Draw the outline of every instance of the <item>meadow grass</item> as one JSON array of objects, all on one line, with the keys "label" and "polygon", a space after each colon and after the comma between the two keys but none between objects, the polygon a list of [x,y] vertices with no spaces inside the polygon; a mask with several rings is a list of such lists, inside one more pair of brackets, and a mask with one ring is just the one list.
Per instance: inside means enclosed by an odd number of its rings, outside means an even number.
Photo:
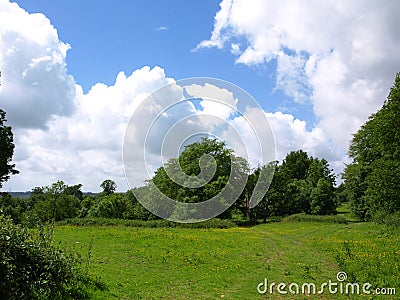
[{"label": "meadow grass", "polygon": [[[80,252],[84,258],[90,253],[89,274],[101,278],[109,289],[105,291],[94,291],[92,295],[94,299],[350,299],[345,295],[333,295],[326,292],[321,295],[280,295],[274,289],[274,294],[259,295],[256,286],[266,278],[271,282],[296,283],[300,284],[312,282],[318,286],[330,280],[337,282],[336,275],[339,271],[347,272],[351,281],[369,282],[375,286],[396,288],[397,294],[400,294],[400,287],[398,283],[399,267],[399,237],[386,235],[382,231],[382,226],[369,223],[358,223],[344,224],[317,222],[283,222],[266,224],[248,228],[236,227],[225,229],[157,228],[140,228],[121,226],[80,226],[64,225],[55,227],[55,239],[70,251]],[[378,299],[375,295],[358,297],[352,294],[351,299]],[[381,299],[397,299],[387,295]]]}]

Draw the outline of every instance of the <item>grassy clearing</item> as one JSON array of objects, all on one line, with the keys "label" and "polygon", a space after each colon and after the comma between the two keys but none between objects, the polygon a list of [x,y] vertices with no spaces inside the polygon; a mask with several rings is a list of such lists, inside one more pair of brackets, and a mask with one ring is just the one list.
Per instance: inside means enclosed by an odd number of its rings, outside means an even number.
[{"label": "grassy clearing", "polygon": [[[297,283],[314,282],[319,285],[330,280],[335,281],[338,271],[346,271],[352,280],[368,281],[382,287],[396,287],[399,294],[400,288],[396,280],[399,273],[399,239],[381,234],[381,227],[370,223],[338,224],[302,222],[298,223],[284,222],[256,226],[251,228],[207,229],[172,228],[138,228],[122,226],[85,226],[79,227],[68,225],[56,227],[55,237],[64,246],[87,257],[90,246],[90,274],[101,277],[108,287],[108,291],[96,291],[93,295],[94,299],[266,299],[333,299],[332,294],[310,296],[277,295],[276,289],[273,295],[259,295],[256,288],[258,284],[266,278],[271,282]],[[335,295],[334,299],[348,299],[348,296]],[[378,262],[380,265],[370,271],[370,267]],[[359,257],[366,258],[358,262]]]}]

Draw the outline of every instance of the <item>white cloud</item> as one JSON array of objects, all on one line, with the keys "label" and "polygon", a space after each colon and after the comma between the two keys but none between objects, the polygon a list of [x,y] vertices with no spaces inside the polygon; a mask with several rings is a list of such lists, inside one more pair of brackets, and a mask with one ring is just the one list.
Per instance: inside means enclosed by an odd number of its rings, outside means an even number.
[{"label": "white cloud", "polygon": [[158,27],[154,30],[157,32],[161,31],[165,31],[169,29],[168,28],[167,26],[161,26],[159,27]]},{"label": "white cloud", "polygon": [[[257,64],[276,59],[278,63],[277,86],[299,103],[311,102],[318,121],[317,127],[307,131],[307,124],[291,115],[278,112],[265,114],[270,122],[276,141],[277,159],[282,159],[290,150],[305,149],[313,156],[326,157],[339,171],[350,135],[384,99],[399,63],[397,53],[399,43],[396,31],[399,21],[391,15],[396,11],[397,2],[374,6],[375,2],[352,3],[326,2],[309,2],[307,7],[301,6],[301,2],[255,1],[251,4],[240,0],[221,2],[221,11],[217,14],[214,31],[210,40],[202,43],[198,47],[222,47],[227,44],[239,63]],[[128,188],[123,174],[122,149],[125,130],[130,118],[145,98],[156,89],[175,80],[166,77],[163,69],[145,67],[130,74],[119,73],[113,85],[95,84],[86,95],[68,74],[65,60],[69,46],[59,40],[57,32],[44,15],[27,13],[15,4],[0,0],[0,67],[3,76],[0,91],[1,107],[7,111],[7,117],[13,125],[16,145],[14,161],[21,172],[4,185],[4,189],[29,190],[36,186],[46,185],[60,179],[70,184],[82,183],[85,190],[97,191],[102,180],[109,178],[116,181],[121,191]],[[185,93],[202,96],[199,110],[188,102],[164,112],[159,117],[160,122],[152,133],[155,142],[162,140],[169,128],[190,113],[193,117],[185,119],[178,131],[183,135],[188,130],[206,132],[210,131],[211,120],[231,120],[239,136],[249,138],[245,141],[250,159],[260,157],[251,132],[252,128],[246,125],[245,116],[232,115],[231,107],[235,108],[238,102],[233,95],[211,86],[193,86]],[[147,133],[141,125],[152,119],[163,102],[155,101],[146,107],[148,114],[132,128],[132,138],[140,140]],[[149,143],[149,160],[154,169],[160,164],[159,143]],[[207,91],[232,107],[205,100]],[[136,143],[132,156],[140,159],[144,146]],[[133,180],[139,185],[144,178],[143,170],[139,170]],[[229,41],[236,36],[244,36],[249,44]],[[178,86],[172,86],[174,95],[181,98],[183,92]],[[232,135],[221,126],[219,132],[235,141]]]},{"label": "white cloud", "polygon": [[[306,134],[313,139],[301,143],[294,136],[277,140],[278,146],[283,143],[282,149],[293,143],[311,151],[319,146],[313,144],[314,138],[324,139],[324,143],[343,159],[351,136],[367,118],[370,114],[379,108],[386,97],[396,72],[400,70],[400,57],[397,53],[400,48],[400,20],[397,15],[400,10],[400,2],[396,0],[380,1],[303,1],[223,0],[220,5],[221,9],[215,16],[214,29],[209,40],[201,42],[197,48],[212,47],[222,48],[226,45],[231,48],[231,52],[237,57],[236,62],[248,65],[267,63],[273,60],[277,61],[276,78],[276,88],[280,89],[298,103],[311,103],[318,122],[313,130]],[[232,44],[238,38],[245,39],[248,43],[246,47],[233,48]],[[301,125],[295,120],[286,120],[294,124]],[[295,132],[290,130],[288,137]],[[279,115],[280,121],[285,121]],[[304,126],[303,134],[307,132]]]},{"label": "white cloud", "polygon": [[[170,82],[170,79],[166,78],[163,69],[156,67],[152,69],[145,67],[127,76],[123,73],[119,74],[113,87],[102,84],[97,84],[85,95],[78,86],[75,100],[76,112],[70,116],[55,116],[49,121],[47,130],[37,129],[15,129],[15,142],[16,146],[14,161],[21,173],[5,184],[5,188],[16,188],[20,190],[29,190],[36,186],[48,185],[57,180],[64,180],[69,184],[82,183],[85,190],[97,191],[101,182],[109,178],[115,180],[120,190],[127,190],[127,186],[123,171],[122,152],[123,140],[127,124],[134,111],[144,98],[157,88]],[[137,179],[139,184],[144,179],[140,175]],[[137,148],[137,153],[142,153],[142,148]]]},{"label": "white cloud", "polygon": [[[199,104],[203,110],[198,111],[199,116],[200,120],[205,126],[210,127],[219,125],[229,118],[231,114],[236,113],[237,107],[238,99],[235,98],[232,92],[226,89],[218,87],[211,84],[207,83],[203,85],[196,85],[196,84],[186,87],[185,90],[191,97],[196,98],[202,98]],[[213,116],[219,118],[219,120],[215,118],[201,118],[202,115]]]},{"label": "white cloud", "polygon": [[[65,60],[67,51],[71,46],[59,41],[57,31],[43,14],[29,14],[16,4],[1,0],[0,5],[0,68],[2,72],[2,85],[0,89],[0,99],[2,108],[7,111],[10,122],[17,128],[21,127],[28,128],[44,128],[53,115],[70,115],[74,110],[75,85],[72,76],[68,75]],[[35,110],[41,113],[31,113]]]}]

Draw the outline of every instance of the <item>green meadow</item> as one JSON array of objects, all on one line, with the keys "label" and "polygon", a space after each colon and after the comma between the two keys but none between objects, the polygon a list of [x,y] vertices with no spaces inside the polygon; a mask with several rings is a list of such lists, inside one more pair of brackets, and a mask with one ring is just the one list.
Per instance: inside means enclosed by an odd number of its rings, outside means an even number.
[{"label": "green meadow", "polygon": [[[283,221],[251,227],[234,227],[226,229],[148,228],[129,227],[121,225],[111,226],[82,226],[64,225],[55,227],[55,240],[68,251],[79,252],[84,262],[82,266],[91,276],[99,278],[106,285],[106,290],[96,290],[92,292],[93,299],[398,299],[400,294],[399,278],[400,270],[400,239],[398,235],[388,235],[382,226],[371,223],[353,223],[345,224],[314,222],[287,222]],[[371,283],[370,294],[359,295],[331,294],[326,286],[323,294],[308,294],[292,295],[287,287],[292,283],[298,284],[301,290],[302,283],[315,283],[318,290],[323,283],[333,282],[340,283],[336,277],[338,272],[346,272],[348,277],[344,283]],[[260,294],[257,290],[257,286],[266,279],[271,283],[285,283],[288,294],[279,294],[275,285],[271,293]],[[393,287],[397,295],[378,296],[374,294],[377,287],[386,293],[394,293]]]}]

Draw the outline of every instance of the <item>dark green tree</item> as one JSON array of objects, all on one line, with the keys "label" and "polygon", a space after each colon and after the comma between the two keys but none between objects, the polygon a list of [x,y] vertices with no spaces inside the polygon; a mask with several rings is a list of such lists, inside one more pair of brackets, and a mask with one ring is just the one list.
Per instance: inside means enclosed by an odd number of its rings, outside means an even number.
[{"label": "dark green tree", "polygon": [[309,157],[305,151],[300,150],[290,152],[283,161],[281,165],[276,166],[274,175],[271,185],[264,198],[256,209],[256,217],[261,218],[265,221],[268,216],[280,216],[293,214],[302,212],[306,213],[325,214],[334,213],[337,205],[333,192],[334,190],[335,176],[329,166],[328,162],[324,159]]},{"label": "dark green tree", "polygon": [[358,131],[354,136],[349,149],[349,155],[354,161],[346,167],[343,175],[348,193],[349,200],[354,213],[362,219],[368,219],[374,216],[377,212],[383,211],[390,214],[400,210],[400,203],[398,195],[400,188],[400,72],[396,76],[395,83],[382,107],[375,113],[370,116],[368,120]]},{"label": "dark green tree", "polygon": [[0,109],[0,189],[2,186],[2,184],[10,178],[10,175],[14,175],[19,173],[19,171],[15,169],[15,164],[11,164],[12,158],[14,151],[15,146],[13,140],[13,135],[11,126],[5,126],[6,118],[6,112]]},{"label": "dark green tree", "polygon": [[331,182],[326,178],[320,178],[318,181],[317,186],[312,190],[310,195],[311,205],[311,213],[317,215],[322,215],[333,214],[336,210],[337,205],[336,200],[334,196],[334,189]]},{"label": "dark green tree", "polygon": [[68,186],[62,181],[57,181],[50,186],[39,188],[35,188],[31,197],[31,203],[33,203],[33,208],[27,212],[27,221],[29,225],[36,225],[36,223],[42,223],[50,221],[60,221],[69,218],[73,218],[77,216],[80,208],[80,200],[74,195],[68,194]]},{"label": "dark green tree", "polygon": [[100,185],[100,186],[103,190],[102,194],[109,195],[114,193],[117,187],[116,183],[112,180],[108,179],[106,180],[104,180]]},{"label": "dark green tree", "polygon": [[[224,189],[234,189],[237,188],[227,185],[232,169],[237,170],[234,175],[237,181],[241,176],[246,181],[249,171],[249,166],[245,159],[235,156],[232,150],[226,147],[226,143],[213,139],[204,138],[199,142],[195,142],[186,146],[178,158],[170,159],[165,166],[158,169],[151,181],[162,193],[170,198],[180,202],[191,203],[203,202],[212,198],[220,193]],[[219,217],[227,218],[231,215],[229,210]],[[240,204],[240,200],[233,205],[232,209],[237,208]],[[184,213],[196,214],[196,212],[182,212],[180,211],[175,213],[183,214]],[[150,205],[157,205],[154,200]],[[149,195],[153,192],[149,190]]]}]

